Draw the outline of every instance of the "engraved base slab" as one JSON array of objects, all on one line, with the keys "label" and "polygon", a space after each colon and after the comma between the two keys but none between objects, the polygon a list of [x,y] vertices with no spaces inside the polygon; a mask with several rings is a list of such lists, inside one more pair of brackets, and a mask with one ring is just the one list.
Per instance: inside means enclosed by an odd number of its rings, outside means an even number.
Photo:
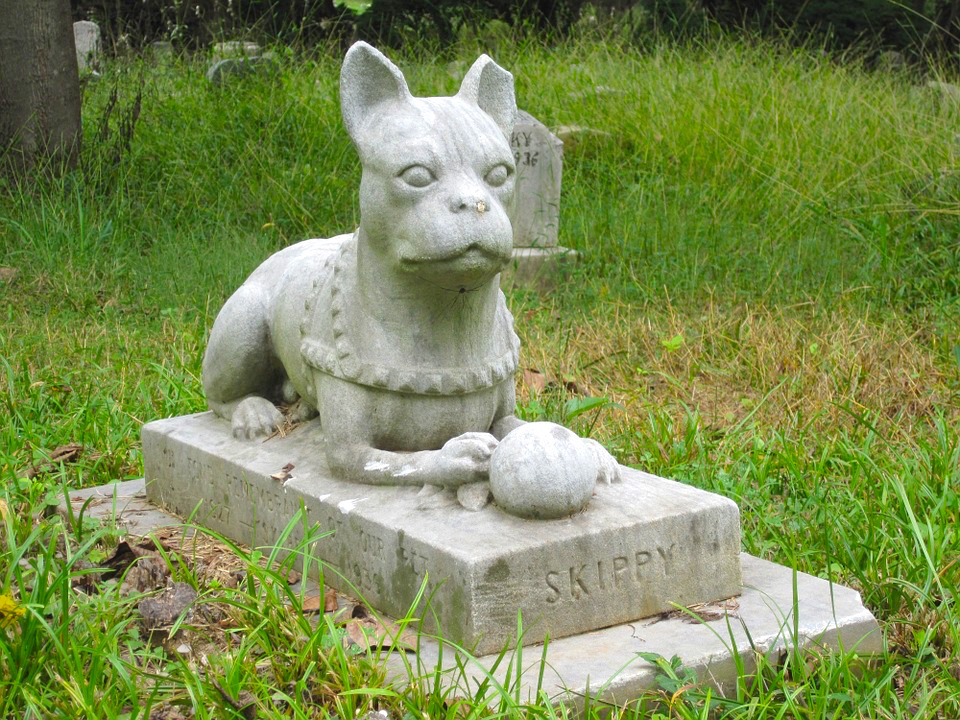
[{"label": "engraved base slab", "polygon": [[[624,468],[624,483],[599,487],[587,511],[566,519],[545,521],[524,520],[505,514],[492,504],[477,513],[461,508],[452,492],[358,485],[332,479],[325,462],[317,421],[301,425],[285,437],[243,442],[232,438],[229,423],[207,412],[149,423],[142,430],[145,479],[150,501],[248,545],[271,545],[303,504],[312,522],[335,532],[317,545],[317,555],[340,570],[370,604],[388,615],[403,616],[414,602],[424,577],[443,636],[483,654],[498,651],[511,640],[521,611],[525,627],[524,644],[586,632],[689,605],[727,598],[741,593],[739,511],[733,501],[685,485]],[[328,572],[326,581],[349,592],[347,582]],[[294,465],[286,482],[270,477],[289,464]]]}]

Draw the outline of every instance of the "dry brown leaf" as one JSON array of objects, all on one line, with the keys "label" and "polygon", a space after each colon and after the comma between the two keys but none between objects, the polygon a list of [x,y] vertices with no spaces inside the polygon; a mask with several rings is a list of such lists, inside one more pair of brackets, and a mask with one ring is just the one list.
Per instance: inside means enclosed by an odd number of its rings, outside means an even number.
[{"label": "dry brown leaf", "polygon": [[416,635],[392,622],[383,622],[371,616],[363,618],[351,618],[344,626],[345,632],[344,641],[345,645],[353,644],[363,649],[368,650],[398,648],[405,651],[416,651],[417,641]]},{"label": "dry brown leaf", "polygon": [[122,595],[149,592],[164,587],[170,574],[170,569],[166,562],[158,555],[142,555],[134,564],[125,571],[120,589]]},{"label": "dry brown leaf", "polygon": [[288,463],[282,467],[281,470],[271,475],[272,479],[279,482],[283,482],[287,480],[291,477],[291,472],[295,467],[293,463]]},{"label": "dry brown leaf", "polygon": [[328,589],[324,595],[324,612],[333,612],[337,610],[339,606],[337,595],[333,589]]},{"label": "dry brown leaf", "polygon": [[331,589],[327,589],[324,593],[317,592],[306,597],[303,601],[301,608],[303,613],[331,612],[337,609],[338,605],[335,591]]},{"label": "dry brown leaf", "polygon": [[301,610],[304,614],[309,613],[314,613],[319,612],[324,605],[323,600],[323,596],[319,593],[305,597],[301,605]]},{"label": "dry brown leaf", "polygon": [[19,273],[19,269],[11,267],[0,267],[0,282],[7,283],[12,283],[17,277]]},{"label": "dry brown leaf", "polygon": [[541,392],[545,390],[547,385],[547,379],[545,375],[537,369],[528,368],[523,370],[523,383],[529,388],[538,392]]},{"label": "dry brown leaf", "polygon": [[51,462],[61,462],[65,463],[74,461],[79,457],[83,450],[83,445],[76,443],[70,443],[70,444],[59,446],[53,451],[50,458]]},{"label": "dry brown leaf", "polygon": [[84,451],[84,446],[78,443],[70,443],[70,444],[59,446],[52,451],[48,462],[33,466],[27,472],[27,478],[32,479],[38,475],[44,473],[55,472],[59,464],[64,464],[75,462]]}]

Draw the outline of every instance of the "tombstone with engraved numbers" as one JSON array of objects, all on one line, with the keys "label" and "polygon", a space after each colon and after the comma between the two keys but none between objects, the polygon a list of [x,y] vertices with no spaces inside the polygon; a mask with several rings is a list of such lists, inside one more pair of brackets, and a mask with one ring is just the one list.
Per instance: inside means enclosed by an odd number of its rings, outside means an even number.
[{"label": "tombstone with engraved numbers", "polygon": [[511,144],[517,171],[513,214],[512,218],[514,242],[513,261],[503,274],[501,283],[506,287],[517,285],[524,286],[548,287],[554,281],[561,261],[576,254],[559,246],[558,239],[563,153],[563,143],[544,125],[528,113],[520,110],[511,137]]}]

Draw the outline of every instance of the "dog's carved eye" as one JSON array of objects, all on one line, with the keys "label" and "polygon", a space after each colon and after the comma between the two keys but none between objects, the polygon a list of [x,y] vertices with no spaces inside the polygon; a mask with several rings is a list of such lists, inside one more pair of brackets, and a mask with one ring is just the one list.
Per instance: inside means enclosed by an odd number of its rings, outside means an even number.
[{"label": "dog's carved eye", "polygon": [[506,164],[499,164],[489,171],[485,177],[485,181],[490,185],[494,187],[499,187],[505,184],[509,177],[512,171]]},{"label": "dog's carved eye", "polygon": [[413,165],[408,167],[398,175],[406,184],[416,188],[423,188],[433,183],[436,179],[432,171],[427,167],[420,165]]}]

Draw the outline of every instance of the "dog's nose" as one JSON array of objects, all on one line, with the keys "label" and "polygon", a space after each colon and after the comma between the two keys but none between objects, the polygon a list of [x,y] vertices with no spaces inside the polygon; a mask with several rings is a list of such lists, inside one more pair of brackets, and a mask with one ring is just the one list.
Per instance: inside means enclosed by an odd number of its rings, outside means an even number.
[{"label": "dog's nose", "polygon": [[468,198],[462,197],[452,202],[452,209],[456,212],[474,211],[480,214],[485,213],[489,208],[489,204],[485,199],[477,197],[475,198]]},{"label": "dog's nose", "polygon": [[454,213],[474,212],[482,215],[491,209],[490,199],[484,191],[478,184],[464,178],[457,181],[449,188],[449,207]]}]

